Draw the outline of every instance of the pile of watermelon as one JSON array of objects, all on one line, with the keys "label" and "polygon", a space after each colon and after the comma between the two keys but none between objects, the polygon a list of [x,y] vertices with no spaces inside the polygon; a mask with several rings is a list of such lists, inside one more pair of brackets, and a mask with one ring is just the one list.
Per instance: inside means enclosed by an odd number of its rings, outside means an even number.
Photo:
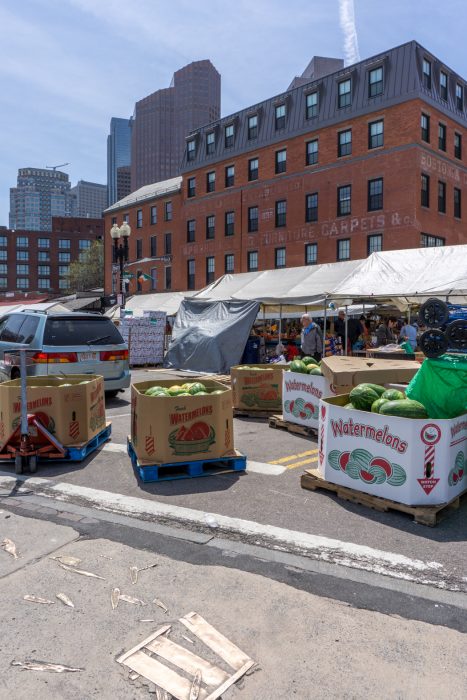
[{"label": "pile of watermelon", "polygon": [[172,397],[178,396],[183,397],[193,396],[212,395],[221,394],[228,389],[222,389],[208,390],[205,385],[199,382],[192,382],[190,383],[186,383],[182,385],[174,385],[170,387],[165,387],[154,385],[145,391],[145,395],[153,397],[163,397],[167,396]]},{"label": "pile of watermelon", "polygon": [[428,417],[426,409],[420,402],[413,400],[407,398],[403,392],[395,389],[387,389],[380,385],[369,383],[362,383],[353,388],[349,395],[350,403],[346,404],[343,408],[367,411],[384,415],[408,418],[423,419]]},{"label": "pile of watermelon", "polygon": [[294,360],[290,363],[288,371],[314,375],[323,376],[320,367],[319,363],[313,358],[309,356],[306,356],[301,359]]}]

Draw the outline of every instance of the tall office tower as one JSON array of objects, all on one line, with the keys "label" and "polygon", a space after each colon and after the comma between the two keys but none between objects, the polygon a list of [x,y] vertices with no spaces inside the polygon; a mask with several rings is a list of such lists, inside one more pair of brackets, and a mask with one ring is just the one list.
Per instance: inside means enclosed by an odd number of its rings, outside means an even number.
[{"label": "tall office tower", "polygon": [[121,166],[117,168],[117,196],[116,201],[119,201],[131,193],[131,166],[130,165],[126,166]]},{"label": "tall office tower", "polygon": [[28,168],[18,169],[17,186],[10,189],[10,203],[9,228],[34,231],[38,230],[47,231],[51,230],[53,216],[72,216],[73,199],[70,195],[70,184],[68,174],[54,169]]},{"label": "tall office tower", "polygon": [[169,179],[179,174],[187,136],[191,131],[218,119],[220,115],[220,98],[221,76],[208,59],[193,62],[174,73],[170,87],[158,90],[136,103],[132,125],[131,187],[133,191],[145,185]]},{"label": "tall office tower", "polygon": [[124,167],[130,167],[131,161],[131,121],[128,119],[112,117],[110,124],[110,133],[107,138],[107,175],[108,197],[108,206],[110,206],[123,197],[131,192],[131,186],[123,195],[118,192],[118,169]]},{"label": "tall office tower", "polygon": [[107,206],[107,187],[106,185],[80,180],[77,185],[71,188],[70,193],[74,200],[72,210],[73,216],[77,217],[96,218],[100,218],[104,210]]}]

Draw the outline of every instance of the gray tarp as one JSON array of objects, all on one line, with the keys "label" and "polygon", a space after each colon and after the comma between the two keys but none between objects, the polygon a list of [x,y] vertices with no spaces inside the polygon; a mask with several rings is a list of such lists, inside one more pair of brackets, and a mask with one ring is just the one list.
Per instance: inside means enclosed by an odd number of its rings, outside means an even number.
[{"label": "gray tarp", "polygon": [[250,331],[258,313],[259,305],[256,301],[198,301],[185,299],[181,304],[174,324],[171,343],[164,362],[164,367],[219,373],[229,373],[232,366],[240,362]]}]

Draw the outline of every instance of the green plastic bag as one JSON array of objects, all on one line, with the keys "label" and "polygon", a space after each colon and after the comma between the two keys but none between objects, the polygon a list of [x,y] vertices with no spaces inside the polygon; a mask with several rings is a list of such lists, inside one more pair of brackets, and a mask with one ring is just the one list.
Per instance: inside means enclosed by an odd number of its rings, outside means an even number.
[{"label": "green plastic bag", "polygon": [[454,418],[467,412],[467,355],[463,354],[453,355],[447,354],[435,359],[426,359],[417,373],[411,381],[406,391],[407,397],[420,402],[426,407],[429,417],[435,419]]}]

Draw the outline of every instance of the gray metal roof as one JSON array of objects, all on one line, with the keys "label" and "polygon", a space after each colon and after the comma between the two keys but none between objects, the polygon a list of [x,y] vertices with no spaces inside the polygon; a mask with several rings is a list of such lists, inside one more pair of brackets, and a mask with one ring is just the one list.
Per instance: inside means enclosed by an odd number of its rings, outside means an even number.
[{"label": "gray metal roof", "polygon": [[[326,76],[278,95],[207,125],[193,132],[186,139],[196,141],[196,153],[194,159],[187,161],[186,148],[181,169],[182,173],[232,158],[244,153],[303,134],[311,134],[320,129],[419,97],[432,105],[463,126],[467,126],[466,114],[465,81],[414,40],[352,65],[345,67]],[[368,71],[379,66],[383,66],[383,94],[372,98],[368,97]],[[338,83],[350,77],[352,81],[352,105],[342,108],[337,107]],[[306,95],[315,91],[319,94],[319,113],[317,117],[306,119]],[[425,56],[432,64],[432,90],[424,88],[422,78],[422,61]],[[275,131],[275,106],[285,103],[287,112],[285,129]],[[439,92],[439,70],[445,70],[449,77],[449,96],[447,102],[441,99]],[[258,114],[258,137],[248,141],[248,116]],[[455,104],[455,83],[460,82],[464,90],[464,111],[457,110]],[[224,144],[224,127],[234,124],[235,132],[234,146],[226,148]],[[215,132],[215,153],[206,155],[206,133]]]},{"label": "gray metal roof", "polygon": [[131,193],[103,211],[107,213],[121,209],[137,203],[142,202],[159,197],[168,196],[181,190],[182,176],[179,176],[163,181],[146,185]]}]

